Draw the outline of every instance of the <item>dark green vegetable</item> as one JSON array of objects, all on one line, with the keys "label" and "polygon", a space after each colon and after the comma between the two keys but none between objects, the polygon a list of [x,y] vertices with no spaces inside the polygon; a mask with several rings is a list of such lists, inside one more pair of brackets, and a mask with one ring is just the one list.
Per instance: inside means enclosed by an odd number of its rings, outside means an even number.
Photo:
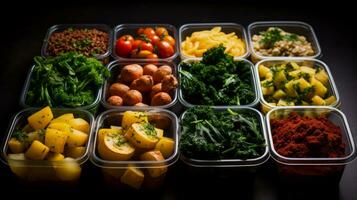
[{"label": "dark green vegetable", "polygon": [[180,151],[186,156],[197,159],[227,159],[231,158],[238,159],[246,159],[259,157],[264,153],[265,145],[265,140],[261,132],[262,126],[261,128],[257,117],[248,113],[236,113],[229,109],[227,111],[219,112],[215,112],[212,108],[204,106],[197,106],[189,109],[186,113],[184,119],[180,122],[182,134],[179,142]]},{"label": "dark green vegetable", "polygon": [[281,34],[282,32],[283,31],[279,28],[274,27],[270,28],[266,31],[260,33],[262,36],[262,38],[260,42],[261,43],[270,48],[273,47],[276,42],[283,40],[290,41],[294,41],[298,40],[298,36],[296,34],[290,33],[284,34],[286,35]]},{"label": "dark green vegetable", "polygon": [[68,52],[55,57],[46,58],[42,57],[34,57],[35,65],[31,78],[29,89],[27,94],[26,103],[32,106],[42,106],[46,105],[53,106],[76,107],[83,106],[91,104],[95,100],[95,96],[98,89],[104,82],[105,78],[109,77],[109,71],[102,63],[94,58],[88,58],[80,54],[72,52]]},{"label": "dark green vegetable", "polygon": [[219,47],[213,48],[204,53],[202,61],[191,63],[181,63],[182,68],[179,72],[181,75],[181,79],[180,83],[184,98],[192,104],[201,105],[246,105],[252,103],[255,97],[253,86],[251,82],[251,70],[249,64],[242,61],[234,61],[232,56],[224,53],[225,49],[222,44]]}]

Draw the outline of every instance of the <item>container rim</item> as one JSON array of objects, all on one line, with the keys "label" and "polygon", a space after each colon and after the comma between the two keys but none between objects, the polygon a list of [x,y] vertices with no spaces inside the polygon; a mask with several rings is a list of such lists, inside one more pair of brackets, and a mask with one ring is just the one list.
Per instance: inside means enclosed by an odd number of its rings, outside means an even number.
[{"label": "container rim", "polygon": [[[252,78],[251,83],[253,87],[255,98],[250,104],[244,105],[217,105],[209,106],[216,109],[219,108],[225,108],[229,107],[233,108],[248,107],[255,107],[259,102],[259,95],[258,88],[255,75],[254,70],[254,66],[251,62],[246,59],[242,58],[234,58],[234,61],[242,61],[249,64],[250,65],[251,77]],[[189,102],[185,100],[184,96],[182,91],[180,82],[179,81],[178,94],[178,99],[184,107],[188,108],[193,107],[199,105],[189,103]],[[202,60],[202,58],[189,58],[180,62],[178,66],[178,77],[181,82],[181,74],[179,72],[182,68],[182,63],[187,63],[198,62]],[[205,105],[203,106],[207,106],[209,105]]]},{"label": "container rim", "polygon": [[[328,76],[329,86],[330,84],[331,89],[330,89],[332,94],[336,97],[336,101],[332,104],[328,106],[334,107],[338,107],[340,104],[340,98],[337,87],[334,80],[332,76],[332,74],[328,66],[322,61],[317,59],[311,58],[296,58],[290,57],[292,58],[271,58],[262,60],[256,63],[254,68],[256,81],[259,95],[259,100],[262,104],[270,109],[280,107],[284,107],[282,106],[274,106],[270,105],[267,101],[266,102],[264,96],[262,93],[262,88],[260,82],[259,72],[258,68],[262,63],[267,62],[281,61],[292,62],[296,61],[297,62],[309,61],[313,62],[318,63],[325,69]],[[306,107],[317,107],[314,105],[309,105]],[[290,107],[294,108],[299,106],[284,106],[286,107]]]},{"label": "container rim", "polygon": [[[299,21],[258,21],[252,23],[248,25],[248,34],[249,46],[251,54],[261,60],[271,58],[318,58],[322,56],[321,48],[314,30],[312,26],[305,22]],[[255,26],[261,26],[270,25],[268,24],[279,26],[283,26],[281,25],[290,26],[298,26],[306,28],[311,35],[312,39],[312,41],[308,41],[311,43],[315,45],[315,55],[311,56],[293,56],[289,57],[283,56],[265,56],[261,55],[257,52],[254,49],[252,39],[252,34],[251,29]]]},{"label": "container rim", "polygon": [[[8,146],[8,142],[11,138],[12,135],[15,130],[15,126],[19,121],[19,117],[23,115],[27,112],[35,113],[35,112],[41,110],[38,108],[26,108],[13,115],[9,124],[7,131],[7,133],[4,138],[2,144],[1,154],[0,159],[4,164],[9,165],[8,160],[11,160],[12,164],[16,166],[44,167],[57,166],[61,166],[72,161],[61,160],[59,161],[37,160],[19,160],[9,159],[7,155]],[[67,112],[79,112],[87,116],[89,120],[90,128],[88,135],[88,138],[86,146],[86,150],[84,154],[80,157],[74,159],[77,164],[81,165],[86,162],[89,158],[91,150],[91,143],[93,135],[94,125],[94,117],[89,111],[76,109],[64,108],[51,108],[52,112],[55,113],[60,111]]]},{"label": "container rim", "polygon": [[[26,77],[24,86],[23,86],[21,95],[20,100],[20,106],[24,108],[40,108],[44,106],[32,106],[27,104],[26,102],[28,90],[29,90],[30,86],[31,79],[33,71],[36,66],[37,65],[33,65],[29,71],[27,77]],[[100,86],[99,88],[98,86],[97,93],[95,99],[91,104],[83,106],[73,108],[71,107],[59,106],[56,108],[63,108],[63,109],[67,108],[69,109],[90,110],[96,107],[100,102],[102,90],[102,86]]]},{"label": "container rim", "polygon": [[194,58],[201,58],[199,57],[195,57],[184,54],[181,49],[181,44],[184,40],[182,33],[184,29],[189,29],[192,27],[202,27],[202,28],[206,27],[210,28],[211,27],[219,26],[223,29],[224,27],[231,26],[235,27],[236,29],[240,29],[242,32],[242,38],[239,39],[242,39],[244,41],[246,53],[240,56],[236,56],[233,58],[246,58],[251,54],[250,50],[249,45],[246,28],[240,24],[228,22],[217,22],[215,23],[189,23],[182,25],[179,29],[179,50],[181,57],[185,59]]},{"label": "container rim", "polygon": [[[119,168],[126,168],[130,165],[134,165],[138,168],[148,168],[167,167],[173,165],[178,159],[179,154],[178,143],[178,120],[175,114],[168,110],[160,108],[145,108],[141,108],[133,109],[124,108],[120,109],[111,109],[103,112],[97,116],[94,136],[92,138],[92,150],[90,158],[91,162],[96,166],[102,168],[110,168],[114,169]],[[96,152],[97,144],[97,135],[105,116],[111,113],[115,113],[119,114],[130,110],[141,111],[145,111],[149,113],[162,113],[170,118],[171,118],[171,123],[173,130],[173,137],[175,140],[175,150],[171,156],[162,161],[142,161],[138,160],[120,161],[111,161],[103,159],[98,156]]]},{"label": "container rim", "polygon": [[[170,24],[160,23],[146,23],[142,24],[138,23],[123,23],[125,24],[120,24],[116,26],[115,26],[113,35],[112,39],[113,43],[111,53],[112,57],[117,60],[124,61],[130,61],[141,62],[150,61],[154,62],[159,61],[172,61],[179,55],[178,42],[178,35],[176,27]],[[126,58],[118,56],[115,51],[115,44],[114,44],[118,37],[118,32],[124,29],[134,29],[142,27],[157,27],[160,26],[167,28],[169,32],[170,31],[173,32],[171,36],[175,39],[176,43],[174,48],[175,52],[171,57],[165,58],[152,59],[132,58]]]},{"label": "container rim", "polygon": [[[105,81],[102,87],[101,92],[102,92],[101,97],[101,104],[107,109],[114,109],[118,108],[129,109],[135,109],[138,107],[136,106],[124,106],[126,105],[118,106],[114,106],[107,103],[106,98],[107,92],[107,88],[109,84],[108,82],[110,78],[110,77],[105,80]],[[106,65],[109,70],[111,74],[113,69],[119,65],[136,64],[142,65],[147,64],[151,64],[151,62],[149,61],[143,61],[139,62],[131,61],[121,61],[115,60]],[[173,93],[173,96],[172,101],[168,104],[160,106],[152,106],[150,105],[144,107],[148,108],[161,108],[166,109],[170,108],[176,104],[178,100],[178,89],[177,87]],[[154,65],[165,65],[163,64],[170,65],[173,70],[173,74],[178,80],[178,75],[177,68],[176,64],[174,62],[164,61],[159,61]]]},{"label": "container rim", "polygon": [[105,24],[95,24],[85,23],[83,24],[56,24],[48,28],[47,32],[43,41],[43,44],[41,50],[41,56],[47,57],[50,56],[47,51],[48,43],[48,42],[50,38],[53,33],[60,29],[64,29],[72,27],[77,28],[96,28],[108,34],[108,43],[107,50],[104,54],[100,54],[93,57],[97,58],[98,60],[102,60],[111,55],[111,50],[112,50],[111,46],[113,43],[113,33],[112,29],[109,25]]},{"label": "container rim", "polygon": [[[266,117],[267,133],[269,141],[269,145],[271,157],[278,162],[282,164],[289,165],[336,165],[347,164],[353,161],[356,157],[356,148],[352,134],[346,116],[339,110],[333,107],[329,106],[318,106],[314,107],[308,106],[300,106],[292,107],[286,106],[282,106],[273,109],[268,112]],[[319,110],[323,111],[323,110],[335,112],[339,116],[343,119],[343,125],[346,129],[346,137],[351,148],[351,153],[345,157],[333,158],[302,158],[288,157],[280,155],[275,149],[271,131],[270,120],[271,114],[280,110],[285,110],[289,111],[300,110]]]},{"label": "container rim", "polygon": [[[223,167],[250,167],[257,166],[261,165],[267,161],[270,156],[269,153],[268,143],[268,139],[266,131],[266,127],[264,122],[264,118],[262,114],[257,110],[253,108],[247,107],[234,108],[232,107],[228,107],[224,108],[212,108],[216,111],[220,112],[224,111],[229,108],[235,111],[245,110],[246,111],[251,112],[257,115],[258,115],[260,126],[261,124],[261,132],[265,140],[265,149],[264,153],[260,156],[256,158],[248,159],[245,160],[241,159],[227,159],[209,160],[193,159],[186,156],[181,152],[180,155],[180,159],[185,163],[190,166],[197,167],[203,167],[201,168],[210,167],[220,168]],[[185,112],[181,114],[180,118],[180,122],[183,120],[187,112],[187,109]],[[181,126],[180,128],[180,132],[179,139],[181,136]]]}]

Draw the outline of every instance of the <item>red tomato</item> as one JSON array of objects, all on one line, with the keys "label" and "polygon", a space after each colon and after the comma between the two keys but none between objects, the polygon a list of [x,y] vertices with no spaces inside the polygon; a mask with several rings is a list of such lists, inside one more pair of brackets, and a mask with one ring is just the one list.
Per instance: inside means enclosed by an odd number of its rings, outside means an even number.
[{"label": "red tomato", "polygon": [[146,35],[149,39],[150,38],[154,36],[155,34],[155,32],[153,28],[148,27],[146,28],[145,28],[142,34]]},{"label": "red tomato", "polygon": [[167,58],[172,56],[174,53],[174,48],[166,41],[160,41],[157,45],[157,46],[159,57],[163,58]]},{"label": "red tomato", "polygon": [[124,35],[120,37],[119,40],[130,41],[130,43],[133,43],[134,39],[131,35]]},{"label": "red tomato", "polygon": [[147,56],[145,57],[148,59],[158,59],[158,58],[157,54],[153,53],[151,54],[150,54]]},{"label": "red tomato", "polygon": [[139,28],[137,31],[138,36],[139,35],[143,34],[144,30],[144,28]]},{"label": "red tomato", "polygon": [[172,36],[168,35],[166,35],[163,40],[166,41],[173,47],[175,46],[175,40]]},{"label": "red tomato", "polygon": [[160,37],[156,35],[152,36],[151,38],[149,38],[152,44],[155,45],[160,41]]},{"label": "red tomato", "polygon": [[128,40],[126,40],[118,39],[116,42],[115,50],[117,55],[123,57],[128,57],[132,49],[132,43]]},{"label": "red tomato", "polygon": [[139,45],[140,47],[142,42],[143,44],[143,41],[138,39],[135,39],[132,45],[132,48],[133,50],[139,48]]},{"label": "red tomato", "polygon": [[164,34],[164,35],[168,35],[168,32],[166,28],[164,27],[156,27],[155,30],[156,35],[160,36]]},{"label": "red tomato", "polygon": [[141,50],[147,50],[151,52],[153,52],[154,48],[152,44],[149,42],[142,42],[141,45]]}]

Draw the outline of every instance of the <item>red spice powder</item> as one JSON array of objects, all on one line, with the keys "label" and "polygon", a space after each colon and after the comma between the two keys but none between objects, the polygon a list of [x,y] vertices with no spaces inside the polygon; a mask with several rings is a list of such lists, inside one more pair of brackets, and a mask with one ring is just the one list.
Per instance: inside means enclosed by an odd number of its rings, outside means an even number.
[{"label": "red spice powder", "polygon": [[331,122],[324,116],[314,118],[305,116],[303,117],[295,112],[291,112],[288,118],[282,119],[271,119],[271,126],[274,145],[277,152],[285,157],[306,158],[330,158],[343,157],[345,154],[345,145],[342,140],[341,131],[340,127],[337,126]]}]

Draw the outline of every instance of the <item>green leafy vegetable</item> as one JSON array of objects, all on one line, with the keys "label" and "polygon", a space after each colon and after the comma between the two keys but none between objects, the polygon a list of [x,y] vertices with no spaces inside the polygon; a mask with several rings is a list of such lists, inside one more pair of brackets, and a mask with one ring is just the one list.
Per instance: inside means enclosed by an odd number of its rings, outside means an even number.
[{"label": "green leafy vegetable", "polygon": [[282,30],[279,28],[274,27],[270,28],[266,31],[261,32],[262,38],[260,41],[260,43],[270,48],[272,48],[276,42],[283,40],[290,41],[294,41],[298,40],[298,36],[295,34],[291,33],[287,33],[284,35],[282,34]]},{"label": "green leafy vegetable", "polygon": [[259,157],[263,154],[265,147],[265,140],[261,132],[262,128],[258,122],[258,118],[248,113],[237,113],[229,109],[223,112],[215,112],[212,108],[204,106],[191,107],[186,113],[185,116],[181,122],[182,132],[179,145],[180,150],[183,154],[192,158],[201,159],[227,159],[231,158],[238,159],[246,159]]},{"label": "green leafy vegetable", "polygon": [[94,58],[88,58],[80,54],[72,52],[68,52],[55,57],[46,58],[42,57],[34,57],[35,65],[34,70],[33,70],[30,82],[30,86],[27,94],[26,103],[32,106],[43,106],[45,105],[54,106],[77,107],[91,104],[95,100],[95,96],[98,89],[104,82],[105,78],[109,77],[109,71],[102,63]]},{"label": "green leafy vegetable", "polygon": [[206,105],[245,105],[253,102],[255,96],[251,82],[251,71],[249,64],[242,61],[234,61],[232,56],[224,53],[225,49],[222,44],[218,47],[210,49],[204,53],[202,61],[191,63],[182,63],[182,68],[179,72],[181,75],[181,79],[180,83],[184,97],[187,101],[193,104]]}]

